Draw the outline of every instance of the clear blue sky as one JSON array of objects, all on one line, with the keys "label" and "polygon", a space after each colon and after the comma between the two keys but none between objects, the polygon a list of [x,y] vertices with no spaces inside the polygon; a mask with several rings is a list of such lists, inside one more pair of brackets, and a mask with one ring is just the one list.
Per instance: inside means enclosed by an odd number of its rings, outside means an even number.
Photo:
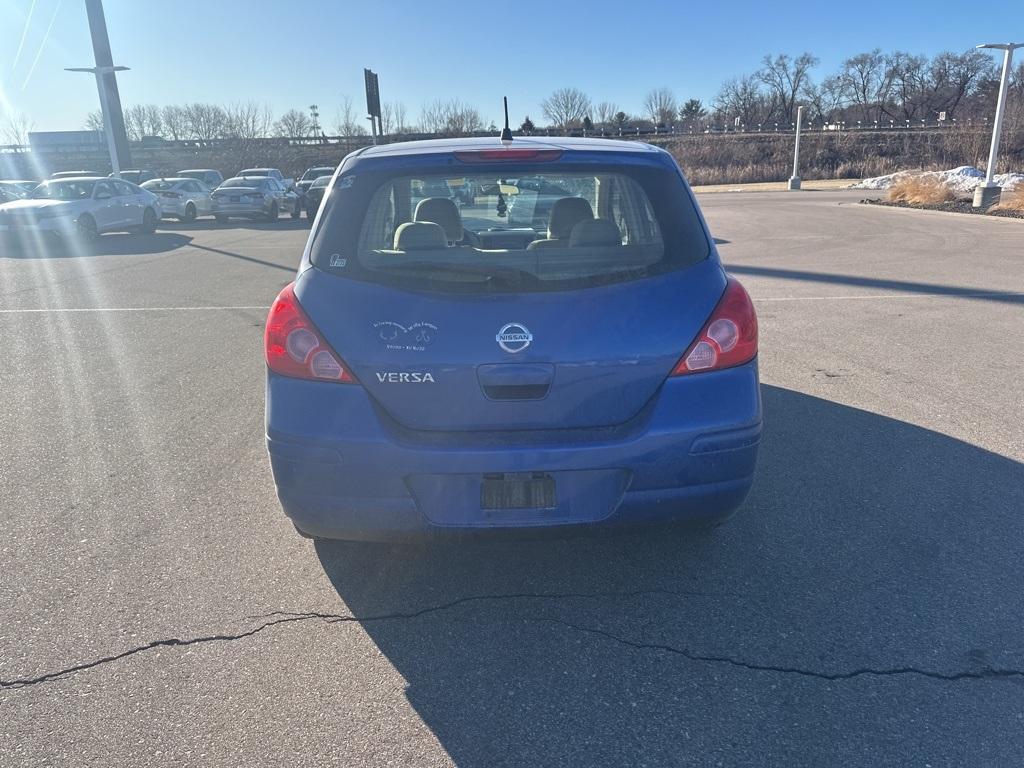
[{"label": "clear blue sky", "polygon": [[[947,49],[958,51],[987,40],[1024,39],[1024,1],[1002,0],[988,4],[958,0],[891,0],[766,2],[746,0],[696,2],[649,0],[643,3],[512,0],[477,2],[390,0],[106,0],[105,7],[115,61],[132,68],[119,76],[123,104],[264,101],[275,113],[319,103],[324,125],[330,130],[343,93],[363,111],[362,68],[367,66],[379,73],[383,100],[404,102],[411,121],[427,99],[457,97],[479,108],[486,120],[499,120],[501,95],[509,95],[513,122],[541,118],[540,101],[556,87],[577,86],[595,101],[612,100],[627,112],[639,112],[644,94],[652,87],[669,86],[680,99],[695,97],[710,102],[723,79],[754,70],[765,53],[812,51],[821,59],[820,76],[850,55],[876,47],[930,54]],[[63,67],[93,65],[83,0],[37,0],[19,57],[17,53],[33,0],[0,0],[0,108],[28,115],[38,130],[78,129],[98,101],[90,75],[65,73]]]}]

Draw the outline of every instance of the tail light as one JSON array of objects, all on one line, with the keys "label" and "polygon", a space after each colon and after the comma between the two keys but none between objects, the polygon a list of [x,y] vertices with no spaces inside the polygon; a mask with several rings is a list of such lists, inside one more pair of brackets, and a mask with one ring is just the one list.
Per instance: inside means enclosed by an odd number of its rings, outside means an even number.
[{"label": "tail light", "polygon": [[753,305],[746,291],[738,281],[729,276],[725,292],[701,332],[685,353],[673,371],[672,376],[689,374],[732,367],[748,362],[756,356],[758,345],[757,322]]},{"label": "tail light", "polygon": [[268,367],[273,371],[282,375],[304,379],[345,383],[356,383],[355,379],[303,311],[294,294],[294,284],[289,284],[279,293],[270,310],[265,330],[265,356]]}]

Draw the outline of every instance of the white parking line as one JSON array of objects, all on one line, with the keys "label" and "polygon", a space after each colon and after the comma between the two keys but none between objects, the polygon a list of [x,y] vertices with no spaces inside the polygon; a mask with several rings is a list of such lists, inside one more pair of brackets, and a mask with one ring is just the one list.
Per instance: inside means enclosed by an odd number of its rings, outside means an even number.
[{"label": "white parking line", "polygon": [[43,313],[86,313],[109,312],[150,312],[173,311],[201,311],[224,310],[260,310],[267,311],[270,306],[262,305],[254,305],[250,306],[192,306],[164,307],[125,307],[117,308],[113,307],[107,308],[102,307],[84,308],[40,308],[18,309],[0,309],[0,314]]}]

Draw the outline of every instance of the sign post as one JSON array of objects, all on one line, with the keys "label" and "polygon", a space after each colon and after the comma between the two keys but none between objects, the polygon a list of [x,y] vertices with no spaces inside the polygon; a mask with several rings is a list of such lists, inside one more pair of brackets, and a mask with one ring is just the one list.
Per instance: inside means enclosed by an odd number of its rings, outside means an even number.
[{"label": "sign post", "polygon": [[364,77],[368,118],[371,123],[371,134],[376,145],[377,139],[381,134],[381,112],[378,75],[367,68],[364,68]]}]

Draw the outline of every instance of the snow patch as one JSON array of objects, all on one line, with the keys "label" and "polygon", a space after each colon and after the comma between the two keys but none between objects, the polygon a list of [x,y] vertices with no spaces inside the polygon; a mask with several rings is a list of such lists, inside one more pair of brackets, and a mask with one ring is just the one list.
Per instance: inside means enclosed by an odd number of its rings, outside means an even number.
[{"label": "snow patch", "polygon": [[[985,178],[985,173],[972,166],[961,166],[956,168],[942,171],[925,172],[922,175],[936,178],[959,194],[970,194]],[[912,174],[915,172],[902,171],[896,173],[865,179],[850,187],[856,189],[881,190],[887,189],[898,179]],[[1018,184],[1024,183],[1024,174],[1018,173],[1008,173],[994,175],[994,182],[1005,189],[1011,188]]]}]

